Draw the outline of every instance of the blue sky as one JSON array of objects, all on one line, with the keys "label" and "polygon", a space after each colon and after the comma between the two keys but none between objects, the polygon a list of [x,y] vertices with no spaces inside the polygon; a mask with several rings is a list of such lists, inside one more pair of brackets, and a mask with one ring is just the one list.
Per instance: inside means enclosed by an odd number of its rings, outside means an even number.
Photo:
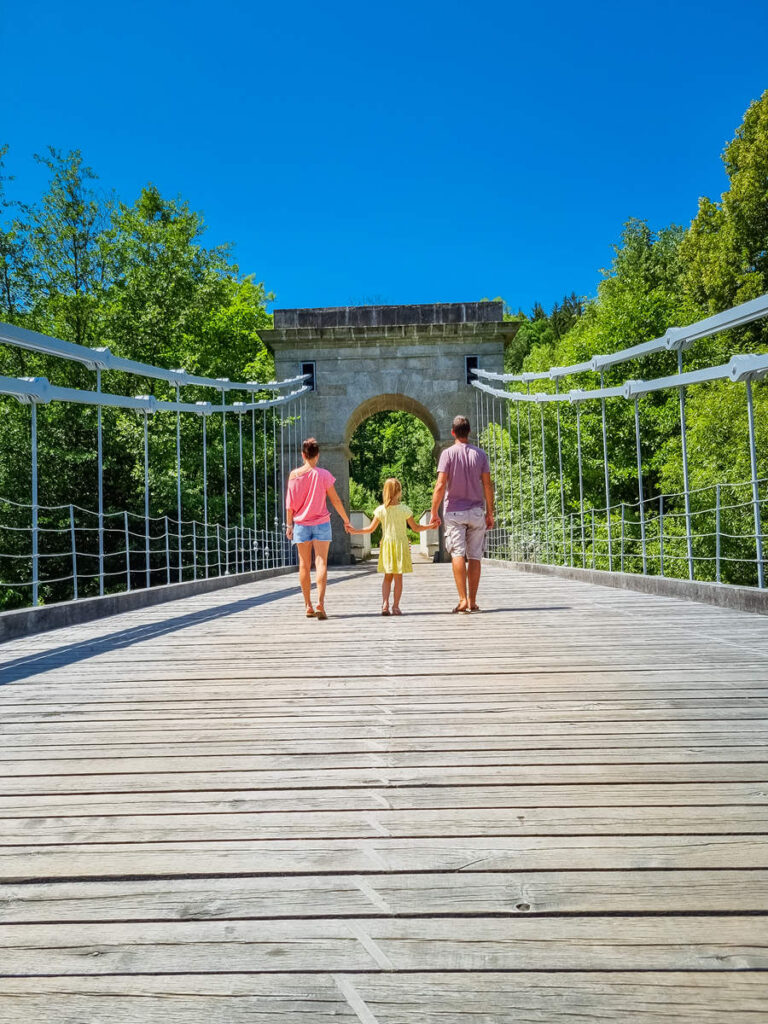
[{"label": "blue sky", "polygon": [[0,140],[11,144],[7,170],[17,176],[16,195],[31,200],[45,183],[31,156],[48,145],[81,149],[105,186],[129,201],[150,180],[168,195],[180,194],[206,215],[209,242],[233,241],[242,272],[253,273],[277,295],[276,306],[462,301],[502,295],[513,308],[551,303],[572,290],[591,296],[627,217],[647,218],[653,228],[691,221],[700,194],[719,195],[726,183],[719,155],[750,102],[768,87],[768,4],[760,0],[619,4],[400,2],[387,3],[184,3],[65,4],[41,2],[2,4],[3,100]]}]

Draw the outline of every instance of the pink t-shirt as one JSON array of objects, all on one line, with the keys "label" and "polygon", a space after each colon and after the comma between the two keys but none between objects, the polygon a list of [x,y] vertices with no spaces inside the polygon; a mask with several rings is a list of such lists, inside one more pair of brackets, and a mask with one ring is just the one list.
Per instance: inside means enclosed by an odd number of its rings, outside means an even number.
[{"label": "pink t-shirt", "polygon": [[335,484],[335,477],[326,469],[316,466],[310,470],[290,478],[287,486],[286,507],[293,511],[294,522],[310,526],[317,525],[330,521],[330,514],[326,505],[326,492]]}]

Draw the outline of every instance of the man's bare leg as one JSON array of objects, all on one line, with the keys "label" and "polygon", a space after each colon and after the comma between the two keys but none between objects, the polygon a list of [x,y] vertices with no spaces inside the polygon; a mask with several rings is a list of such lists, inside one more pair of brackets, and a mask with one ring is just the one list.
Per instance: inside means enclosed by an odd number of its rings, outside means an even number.
[{"label": "man's bare leg", "polygon": [[462,610],[469,606],[469,602],[467,592],[467,569],[465,557],[463,556],[453,556],[452,563],[454,578],[459,598],[459,609]]},{"label": "man's bare leg", "polygon": [[471,609],[476,605],[476,601],[479,585],[481,573],[481,561],[477,559],[469,559],[467,571],[469,605]]}]

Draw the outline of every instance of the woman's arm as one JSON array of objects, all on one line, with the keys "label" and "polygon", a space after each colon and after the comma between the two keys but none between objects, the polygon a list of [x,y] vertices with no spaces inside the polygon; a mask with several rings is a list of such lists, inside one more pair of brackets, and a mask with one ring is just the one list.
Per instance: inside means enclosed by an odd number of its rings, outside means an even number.
[{"label": "woman's arm", "polygon": [[369,534],[373,533],[379,525],[379,520],[375,516],[368,528],[355,528],[350,526],[347,528],[347,532],[354,535]]},{"label": "woman's arm", "polygon": [[345,525],[349,523],[349,517],[335,489],[335,487],[331,486],[326,493],[332,504],[342,519]]},{"label": "woman's arm", "polygon": [[293,536],[293,523],[294,513],[291,507],[291,488],[290,477],[286,495],[285,505],[286,521],[286,536],[290,541]]}]

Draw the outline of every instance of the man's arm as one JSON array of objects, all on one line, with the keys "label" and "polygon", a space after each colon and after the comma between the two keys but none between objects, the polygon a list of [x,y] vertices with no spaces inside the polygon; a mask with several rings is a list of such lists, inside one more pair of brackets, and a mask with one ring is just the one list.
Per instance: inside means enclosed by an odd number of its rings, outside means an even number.
[{"label": "man's arm", "polygon": [[433,493],[431,509],[431,524],[439,525],[441,521],[438,512],[440,506],[445,495],[447,480],[447,474],[444,472],[438,472],[437,481]]},{"label": "man's arm", "polygon": [[491,480],[491,476],[489,472],[482,472],[482,482],[485,495],[486,511],[486,525],[488,529],[492,529],[494,524],[494,491],[493,484]]}]

